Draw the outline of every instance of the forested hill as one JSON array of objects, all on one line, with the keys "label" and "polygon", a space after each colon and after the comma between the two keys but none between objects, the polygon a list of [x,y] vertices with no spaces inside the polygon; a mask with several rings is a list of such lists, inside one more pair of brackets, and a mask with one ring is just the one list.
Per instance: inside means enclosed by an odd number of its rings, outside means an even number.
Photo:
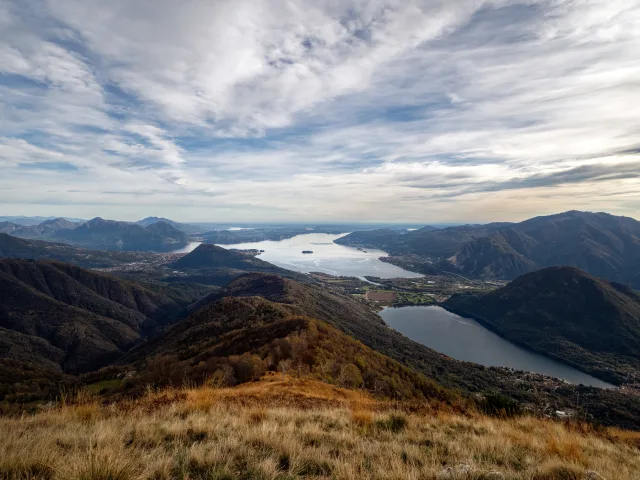
[{"label": "forested hill", "polygon": [[144,336],[180,317],[188,304],[205,294],[207,289],[197,285],[181,286],[145,286],[89,271],[73,265],[56,262],[9,259],[0,259],[0,351],[0,397],[47,394],[45,390],[59,388],[54,384],[66,375],[89,371],[105,365],[116,359]]},{"label": "forested hill", "polygon": [[282,268],[262,260],[251,253],[224,248],[210,244],[201,244],[191,252],[174,262],[171,267],[181,271],[180,276],[170,277],[170,281],[193,282],[219,286],[223,286],[243,273],[250,272],[272,273],[304,282],[311,282],[312,280],[309,276]]},{"label": "forested hill", "polygon": [[279,268],[252,255],[238,251],[228,249],[210,244],[201,244],[192,251],[174,263],[174,268],[199,269],[229,268],[233,269],[262,271],[275,271]]},{"label": "forested hill", "polygon": [[446,307],[460,314],[474,317],[506,338],[535,350],[543,354],[560,360],[595,376],[614,383],[632,383],[640,381],[640,297],[637,292],[626,286],[601,280],[573,267],[550,267],[520,277],[500,289],[482,296],[458,294],[446,301]]},{"label": "forested hill", "polygon": [[268,371],[314,377],[342,387],[365,389],[385,398],[403,400],[434,399],[451,402],[460,395],[439,386],[434,381],[388,357],[371,349],[323,321],[304,315],[294,306],[271,301],[259,296],[237,298],[227,297],[207,304],[197,310],[188,318],[175,325],[163,335],[137,347],[119,362],[132,365],[137,373],[130,381],[138,390],[149,384],[159,386],[171,384],[200,383],[204,380],[222,387],[257,380]]}]

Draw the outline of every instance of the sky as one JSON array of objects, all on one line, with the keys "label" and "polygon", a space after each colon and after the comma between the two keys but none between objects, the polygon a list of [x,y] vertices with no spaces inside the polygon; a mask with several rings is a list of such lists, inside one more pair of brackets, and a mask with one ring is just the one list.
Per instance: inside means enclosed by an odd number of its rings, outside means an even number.
[{"label": "sky", "polygon": [[640,218],[640,0],[424,0],[0,0],[0,215],[46,215],[133,220],[152,215],[183,221],[269,221],[458,222],[511,221],[573,209],[607,212]]}]

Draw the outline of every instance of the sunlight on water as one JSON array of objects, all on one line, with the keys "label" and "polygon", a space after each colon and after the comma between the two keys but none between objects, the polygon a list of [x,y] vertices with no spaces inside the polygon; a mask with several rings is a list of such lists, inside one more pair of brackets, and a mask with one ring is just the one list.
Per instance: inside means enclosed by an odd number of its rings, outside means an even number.
[{"label": "sunlight on water", "polygon": [[[355,248],[336,244],[332,241],[346,234],[339,235],[316,233],[300,235],[280,241],[268,241],[236,244],[232,245],[218,245],[225,248],[248,249],[257,249],[265,251],[258,257],[283,268],[305,273],[316,271],[339,276],[353,276],[357,277],[370,276],[385,278],[401,277],[410,278],[422,277],[417,273],[408,271],[396,266],[380,261],[379,258],[388,255],[384,251],[372,249],[359,250]],[[312,251],[312,254],[302,254],[306,250]]]}]

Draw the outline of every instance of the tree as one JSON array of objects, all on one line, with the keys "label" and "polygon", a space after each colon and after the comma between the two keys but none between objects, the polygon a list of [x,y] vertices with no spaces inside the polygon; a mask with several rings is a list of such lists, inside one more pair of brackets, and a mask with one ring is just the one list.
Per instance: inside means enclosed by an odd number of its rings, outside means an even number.
[{"label": "tree", "polygon": [[322,380],[329,383],[334,380],[333,379],[332,373],[334,369],[334,362],[330,360],[326,360],[316,366],[314,370],[316,375]]},{"label": "tree", "polygon": [[281,360],[278,365],[278,369],[282,372],[283,378],[284,381],[286,373],[288,371],[292,364],[292,360],[290,359],[284,359],[286,360]]},{"label": "tree", "polygon": [[258,355],[245,354],[235,358],[236,362],[235,367],[236,375],[241,382],[247,382],[257,380],[264,374],[264,365],[262,360]]},{"label": "tree", "polygon": [[236,380],[233,369],[230,365],[224,364],[219,368],[211,375],[207,381],[207,384],[212,387],[217,388],[232,386],[236,384]]},{"label": "tree", "polygon": [[348,388],[357,388],[363,385],[363,381],[362,376],[358,367],[351,363],[343,366],[340,371],[339,382],[341,386]]}]

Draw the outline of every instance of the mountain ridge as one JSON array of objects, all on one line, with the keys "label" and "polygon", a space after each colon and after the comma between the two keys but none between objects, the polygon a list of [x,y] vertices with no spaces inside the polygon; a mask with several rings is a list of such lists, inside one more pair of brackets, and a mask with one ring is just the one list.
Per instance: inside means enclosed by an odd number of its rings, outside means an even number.
[{"label": "mountain ridge", "polygon": [[[509,279],[528,271],[555,265],[573,265],[595,275],[615,281],[637,284],[640,279],[640,223],[628,217],[616,217],[608,214],[571,211],[560,214],[544,217],[537,217],[520,223],[507,230],[497,232],[488,239],[477,239],[466,244],[456,256],[455,263],[463,272],[473,275],[498,276]],[[480,242],[485,243],[482,255],[475,254]],[[485,261],[478,265],[478,259],[484,257]]]},{"label": "mountain ridge", "polygon": [[[478,278],[513,279],[522,274],[542,268],[558,265],[571,265],[603,278],[640,287],[640,223],[633,218],[616,216],[601,212],[593,213],[573,210],[553,215],[535,217],[519,223],[494,223],[483,225],[465,225],[429,231],[418,230],[399,235],[390,235],[380,238],[370,232],[367,244],[373,247],[382,248],[391,255],[390,261],[406,268],[412,264],[418,264],[423,272],[451,271]],[[367,232],[357,232],[338,239],[337,243],[356,246],[364,242],[361,238],[367,238]],[[409,255],[418,256],[417,260],[404,258]]]},{"label": "mountain ridge", "polygon": [[72,230],[68,229],[61,230],[56,233],[56,238],[85,248],[121,251],[134,251],[138,250],[163,251],[175,250],[184,246],[188,243],[189,239],[188,235],[165,222],[158,222],[145,227],[134,223],[106,220],[97,216]]}]

